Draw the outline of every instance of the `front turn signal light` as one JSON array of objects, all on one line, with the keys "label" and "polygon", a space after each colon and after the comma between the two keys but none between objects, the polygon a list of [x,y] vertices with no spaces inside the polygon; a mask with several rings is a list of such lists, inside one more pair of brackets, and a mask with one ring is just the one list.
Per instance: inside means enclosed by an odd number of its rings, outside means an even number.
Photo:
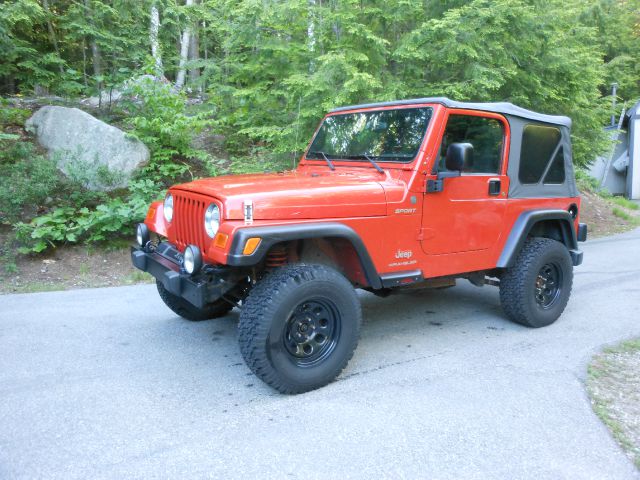
[{"label": "front turn signal light", "polygon": [[244,256],[245,255],[249,255],[253,254],[261,242],[261,239],[258,237],[251,237],[253,238],[249,238],[245,244],[243,251]]},{"label": "front turn signal light", "polygon": [[228,235],[220,232],[218,232],[215,237],[214,240],[214,246],[223,249],[226,247],[228,239]]}]

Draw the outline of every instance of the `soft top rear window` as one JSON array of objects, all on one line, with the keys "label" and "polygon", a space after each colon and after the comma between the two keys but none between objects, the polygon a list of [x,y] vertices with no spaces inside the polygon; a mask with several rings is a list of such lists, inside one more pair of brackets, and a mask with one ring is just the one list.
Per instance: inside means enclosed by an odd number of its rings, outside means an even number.
[{"label": "soft top rear window", "polygon": [[327,117],[320,127],[307,153],[305,158],[323,160],[325,156],[330,159],[361,161],[368,157],[378,161],[411,162],[417,155],[433,112],[431,107],[403,108],[334,115]]},{"label": "soft top rear window", "polygon": [[555,127],[529,124],[524,129],[521,150],[520,164],[518,176],[521,184],[536,184],[540,182],[545,172],[549,171],[544,183],[563,183],[565,178],[564,171],[563,150],[560,144],[561,140],[561,131]]}]

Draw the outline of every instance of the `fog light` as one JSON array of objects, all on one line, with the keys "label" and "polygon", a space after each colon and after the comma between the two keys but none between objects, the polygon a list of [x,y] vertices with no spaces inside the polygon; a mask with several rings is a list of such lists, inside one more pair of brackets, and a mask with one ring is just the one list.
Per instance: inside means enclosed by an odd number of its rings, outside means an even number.
[{"label": "fog light", "polygon": [[136,241],[140,247],[144,247],[150,240],[150,236],[148,227],[143,223],[137,224],[136,233]]},{"label": "fog light", "polygon": [[202,256],[200,251],[198,247],[193,245],[188,245],[185,250],[183,256],[183,268],[188,274],[192,275],[200,270],[202,266]]}]

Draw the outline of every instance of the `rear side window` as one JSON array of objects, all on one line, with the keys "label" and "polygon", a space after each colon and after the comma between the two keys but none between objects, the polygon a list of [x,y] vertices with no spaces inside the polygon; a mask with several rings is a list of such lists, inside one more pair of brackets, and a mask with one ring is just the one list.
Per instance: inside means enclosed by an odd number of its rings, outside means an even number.
[{"label": "rear side window", "polygon": [[561,143],[561,131],[557,128],[548,126],[532,125],[527,125],[523,133],[520,162],[518,177],[522,184],[537,184],[542,181],[546,184],[561,184],[565,181],[564,153]]},{"label": "rear side window", "polygon": [[445,159],[448,146],[453,143],[471,143],[474,148],[472,165],[465,166],[464,173],[480,173],[495,174],[499,173],[503,149],[504,129],[502,122],[494,118],[477,116],[452,114],[448,119],[440,150],[439,171],[445,170]]},{"label": "rear side window", "polygon": [[557,152],[551,164],[547,173],[544,178],[543,183],[546,184],[560,184],[564,183],[565,179],[564,158],[564,154],[563,149],[564,148],[560,147]]}]

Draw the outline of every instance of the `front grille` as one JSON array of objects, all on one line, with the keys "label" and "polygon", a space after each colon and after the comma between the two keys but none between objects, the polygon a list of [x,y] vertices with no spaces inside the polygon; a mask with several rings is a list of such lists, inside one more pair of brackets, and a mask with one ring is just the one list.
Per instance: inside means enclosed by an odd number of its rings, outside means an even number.
[{"label": "front grille", "polygon": [[207,206],[204,201],[173,192],[174,204],[173,226],[176,245],[182,250],[189,244],[197,245],[203,253],[205,250],[205,237],[208,238],[204,229],[204,214]]}]

